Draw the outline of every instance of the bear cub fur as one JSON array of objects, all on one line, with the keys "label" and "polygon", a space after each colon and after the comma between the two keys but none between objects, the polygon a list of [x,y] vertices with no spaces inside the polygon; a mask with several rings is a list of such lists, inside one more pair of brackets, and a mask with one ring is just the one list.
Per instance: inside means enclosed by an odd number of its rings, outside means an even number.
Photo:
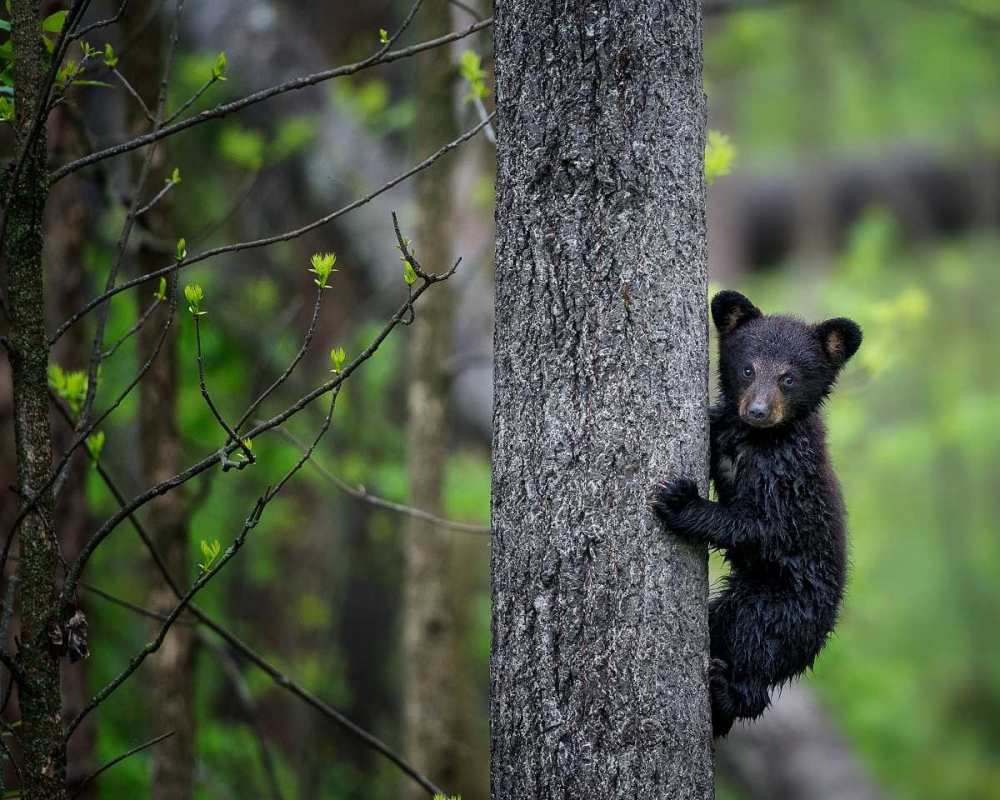
[{"label": "bear cub fur", "polygon": [[855,322],[841,317],[813,325],[786,315],[765,316],[749,299],[734,291],[722,291],[713,298],[710,311],[719,334],[719,400],[711,409],[711,476],[719,500],[714,502],[699,496],[697,484],[686,476],[659,485],[653,508],[675,534],[722,550],[731,569],[721,594],[710,601],[710,681],[714,736],[726,736],[736,718],[757,719],[770,703],[770,691],[810,668],[834,627],[845,586],[847,568],[845,514],[841,492],[829,460],[820,410],[842,367],[861,345],[862,331]]}]

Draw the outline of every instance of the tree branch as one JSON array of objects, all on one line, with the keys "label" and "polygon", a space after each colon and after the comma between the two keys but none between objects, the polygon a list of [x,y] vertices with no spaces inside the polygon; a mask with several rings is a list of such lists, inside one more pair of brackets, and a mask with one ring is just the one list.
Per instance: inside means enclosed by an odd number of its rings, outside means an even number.
[{"label": "tree branch", "polygon": [[491,17],[465,29],[403,49],[385,52],[385,48],[374,56],[356,63],[320,72],[288,81],[196,115],[153,132],[98,152],[69,163],[51,173],[51,183],[56,183],[67,175],[107,158],[114,157],[155,142],[213,119],[218,119],[281,94],[315,85],[339,77],[346,76],[377,65],[389,63],[459,40],[486,28],[493,23]]},{"label": "tree branch", "polygon": [[269,237],[217,247],[180,261],[175,261],[170,265],[122,283],[90,301],[81,309],[63,323],[50,338],[50,344],[54,344],[71,327],[92,310],[116,295],[156,277],[162,277],[218,255],[265,247],[277,243],[290,241],[327,224],[362,206],[421,171],[428,168],[445,155],[479,133],[494,118],[495,112],[457,139],[445,145],[426,159],[367,195],[328,215],[297,229]]}]

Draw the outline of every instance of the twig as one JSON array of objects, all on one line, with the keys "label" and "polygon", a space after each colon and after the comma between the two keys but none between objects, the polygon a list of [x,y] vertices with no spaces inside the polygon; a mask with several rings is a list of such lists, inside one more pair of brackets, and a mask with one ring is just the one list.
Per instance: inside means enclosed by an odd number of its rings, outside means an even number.
[{"label": "twig", "polygon": [[218,423],[228,434],[226,445],[236,441],[247,459],[243,461],[233,461],[228,458],[228,454],[223,451],[222,466],[224,471],[233,468],[241,470],[249,464],[254,464],[256,459],[251,449],[246,443],[226,421],[212,399],[205,381],[203,353],[200,334],[200,315],[196,314],[194,316],[196,339],[196,350],[200,391],[202,396]]},{"label": "twig", "polygon": [[123,16],[130,0],[123,0],[118,12],[111,18],[100,20],[78,31],[71,36],[71,41],[76,41],[81,39],[92,31],[118,23]]},{"label": "twig", "polygon": [[299,350],[287,368],[247,409],[235,426],[236,432],[240,429],[266,399],[289,378],[304,356],[313,338],[318,319],[323,293],[323,287],[318,287],[311,321]]},{"label": "twig", "polygon": [[176,184],[173,180],[168,180],[166,183],[147,204],[143,206],[136,212],[135,216],[140,217],[150,210],[165,196],[173,189]]},{"label": "twig", "polygon": [[216,564],[204,572],[184,595],[162,624],[157,636],[132,658],[124,670],[94,696],[68,725],[65,734],[67,740],[88,714],[99,706],[130,678],[148,656],[158,651],[172,625],[202,588],[210,582],[244,545],[248,533],[257,525],[266,504],[266,498],[262,496],[257,501],[251,514],[245,521],[242,529],[233,542]]},{"label": "twig", "polygon": [[179,117],[189,108],[213,85],[219,80],[218,76],[213,73],[211,77],[182,105],[174,113],[167,117],[164,124],[169,125]]},{"label": "twig", "polygon": [[266,734],[259,717],[258,710],[251,691],[241,672],[238,664],[234,659],[232,650],[228,650],[207,636],[199,635],[199,643],[215,654],[231,684],[253,731],[257,740],[264,772],[272,797],[281,800],[282,794],[273,757],[267,742]]},{"label": "twig", "polygon": [[445,145],[426,159],[367,195],[328,215],[297,229],[269,237],[217,247],[180,261],[174,261],[171,265],[145,274],[120,284],[89,302],[64,322],[49,339],[50,345],[55,343],[70,328],[92,310],[116,295],[151,279],[164,276],[222,254],[238,252],[265,247],[277,243],[290,241],[327,224],[360,207],[421,171],[428,168],[449,152],[475,136],[494,118],[495,112],[457,139]]},{"label": "twig", "polygon": [[[77,559],[72,566],[61,594],[61,601],[65,609],[79,579],[90,558],[99,546],[121,522],[151,500],[163,495],[217,464],[241,445],[231,442],[220,450],[207,456],[200,461],[168,479],[162,481],[126,503],[97,530],[84,545]],[[318,398],[334,390],[366,361],[374,355],[384,341],[412,309],[413,304],[432,284],[445,279],[454,269],[445,275],[428,275],[420,286],[397,311],[364,350],[336,376],[308,393],[283,411],[248,432],[246,438],[254,438],[278,426],[301,411]]]},{"label": "twig", "polygon": [[[262,656],[207,614],[196,604],[191,603],[188,607],[189,614],[226,642],[229,647],[271,678],[277,686],[297,697],[362,741],[368,746],[388,759],[428,791],[434,792],[435,786],[420,774],[404,759],[393,751],[379,739],[362,728],[338,711],[309,692],[268,662]],[[128,514],[128,518],[150,554],[161,575],[179,600],[183,595],[178,584],[170,572],[150,537],[134,514]],[[125,499],[109,474],[98,465],[98,472],[107,487],[122,508],[126,505]],[[152,616],[162,622],[166,617],[115,598],[112,602],[116,602],[144,616]],[[110,598],[105,592],[100,595]]]},{"label": "twig", "polygon": [[163,139],[206,121],[223,117],[281,94],[297,90],[336,78],[352,74],[377,65],[390,63],[464,38],[492,25],[492,17],[459,31],[406,48],[386,52],[384,48],[377,54],[363,61],[297,78],[203,112],[150,133],[68,163],[51,174],[51,183],[56,183],[65,176],[104,159],[120,155]]},{"label": "twig", "polygon": [[102,362],[114,356],[118,349],[134,335],[140,330],[156,308],[158,308],[161,301],[157,299],[142,313],[138,319],[115,343],[111,348],[102,354]]},{"label": "twig", "polygon": [[115,76],[133,98],[139,105],[143,113],[149,122],[158,125],[157,119],[150,111],[148,107],[142,98],[121,72],[116,67],[111,69],[111,73]]},{"label": "twig", "polygon": [[84,779],[77,787],[73,794],[70,796],[71,800],[81,793],[84,787],[101,774],[111,768],[132,756],[137,754],[175,735],[175,731],[170,731],[129,750],[108,762]]},{"label": "twig", "polygon": [[[439,527],[463,532],[489,535],[490,530],[489,526],[458,522],[439,517],[420,509],[393,502],[372,494],[363,486],[353,487],[331,472],[320,462],[314,458],[311,462],[314,469],[336,487],[355,499],[381,509],[429,522]],[[278,428],[276,432],[287,440],[300,447],[305,446],[295,435],[283,428]]]}]

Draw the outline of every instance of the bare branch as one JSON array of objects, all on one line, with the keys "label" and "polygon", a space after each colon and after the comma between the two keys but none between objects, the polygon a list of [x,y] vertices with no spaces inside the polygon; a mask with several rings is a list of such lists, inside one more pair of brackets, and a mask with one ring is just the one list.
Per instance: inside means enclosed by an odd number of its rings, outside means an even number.
[{"label": "bare branch", "polygon": [[89,302],[61,325],[50,338],[50,344],[54,344],[66,331],[92,310],[116,295],[156,277],[161,277],[219,255],[264,247],[292,240],[329,223],[360,207],[421,171],[428,168],[445,155],[479,133],[495,117],[495,112],[457,139],[445,145],[426,159],[367,195],[328,215],[297,229],[269,237],[222,246],[211,249],[122,283]]},{"label": "bare branch", "polygon": [[142,98],[121,72],[116,68],[112,68],[111,72],[119,81],[138,104],[143,112],[148,121],[156,125],[157,121]]},{"label": "bare branch", "polygon": [[165,124],[169,125],[179,117],[189,108],[213,85],[220,79],[213,73],[211,77],[183,104],[172,114],[165,120]]},{"label": "bare branch", "polygon": [[346,76],[377,65],[389,63],[459,40],[486,28],[492,24],[492,17],[459,31],[406,48],[386,52],[384,48],[375,55],[363,61],[301,77],[269,88],[217,107],[150,133],[71,162],[52,172],[50,181],[54,184],[67,175],[107,158],[114,157],[155,142],[207,121],[223,117],[281,94],[311,86],[339,77]]},{"label": "bare branch", "polygon": [[85,778],[77,787],[73,794],[70,796],[71,800],[81,793],[84,787],[101,774],[111,768],[134,755],[143,751],[175,735],[175,731],[169,731],[129,750],[108,762],[102,766],[93,773]]},{"label": "bare branch", "polygon": [[323,287],[318,287],[311,321],[301,346],[298,352],[284,372],[254,401],[242,416],[235,426],[236,432],[240,429],[266,399],[289,378],[304,356],[312,340],[318,320],[323,291]]},{"label": "bare branch", "polygon": [[[86,565],[98,547],[122,521],[151,500],[172,490],[217,464],[241,445],[231,442],[180,473],[155,485],[125,504],[106,521],[91,537],[83,547],[76,561],[72,566],[63,589],[61,602],[65,608]],[[434,283],[443,280],[444,276],[429,275],[397,311],[379,333],[360,354],[335,377],[311,391],[280,413],[249,431],[246,438],[254,438],[278,426],[301,411],[318,398],[334,390],[365,362],[374,355],[388,336],[408,315],[417,299]]]},{"label": "bare branch", "polygon": [[267,501],[264,496],[257,500],[252,513],[245,521],[241,530],[233,542],[216,564],[202,574],[185,594],[163,622],[157,636],[132,658],[124,670],[94,696],[69,724],[64,735],[68,739],[88,714],[100,705],[131,677],[148,656],[158,651],[174,622],[187,607],[195,595],[216,576],[244,545],[247,535],[258,523]]},{"label": "bare branch", "polygon": [[93,31],[105,27],[116,24],[121,20],[130,0],[124,0],[116,14],[110,18],[98,21],[72,34],[71,41],[76,41],[81,39]]},{"label": "bare branch", "polygon": [[223,471],[233,468],[241,471],[246,465],[255,463],[256,459],[251,449],[228,424],[212,399],[205,382],[204,363],[200,332],[200,315],[195,313],[194,318],[196,337],[196,344],[199,384],[202,396],[218,423],[228,434],[226,445],[236,441],[247,459],[239,462],[228,459],[228,454],[224,454],[222,460]]},{"label": "bare branch", "polygon": [[[311,462],[314,469],[337,488],[357,500],[378,508],[430,522],[439,527],[463,532],[490,535],[489,526],[457,522],[433,515],[420,509],[393,502],[372,494],[363,486],[353,487],[333,473],[314,457]],[[276,433],[301,448],[305,446],[295,435],[283,428],[278,428]]]}]

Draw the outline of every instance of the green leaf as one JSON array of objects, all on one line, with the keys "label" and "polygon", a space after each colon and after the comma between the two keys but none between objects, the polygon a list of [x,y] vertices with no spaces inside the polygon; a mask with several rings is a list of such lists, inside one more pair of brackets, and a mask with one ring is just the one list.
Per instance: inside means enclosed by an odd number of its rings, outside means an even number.
[{"label": "green leaf", "polygon": [[467,50],[461,54],[459,65],[460,74],[470,84],[470,90],[464,99],[467,102],[488,97],[489,91],[485,82],[487,75],[481,64],[481,57],[473,51]]},{"label": "green leaf", "polygon": [[166,295],[166,287],[167,285],[165,277],[161,277],[159,281],[159,286],[158,290],[154,294],[154,298],[159,302],[165,301]]},{"label": "green leaf", "polygon": [[332,272],[339,271],[334,268],[337,258],[335,253],[316,253],[311,258],[312,267],[309,271],[317,276],[314,283],[322,289],[331,288],[326,284]]},{"label": "green leaf", "polygon": [[60,33],[65,22],[68,12],[67,10],[61,10],[50,15],[43,20],[42,27],[43,31],[50,33]]},{"label": "green leaf", "polygon": [[175,167],[170,177],[166,178],[164,183],[171,185],[175,185],[181,183],[181,174],[179,168]]},{"label": "green leaf", "polygon": [[226,81],[227,59],[224,51],[219,53],[215,64],[212,69],[212,79],[219,81]]},{"label": "green leaf", "polygon": [[86,439],[86,445],[94,463],[99,461],[105,442],[105,431],[95,431]]},{"label": "green leaf", "polygon": [[115,55],[112,45],[109,43],[105,45],[104,54],[104,59],[106,66],[110,69],[114,69],[116,66],[119,60]]},{"label": "green leaf", "polygon": [[380,42],[383,44],[389,44],[390,41],[387,30],[379,28],[379,34]]},{"label": "green leaf", "polygon": [[730,174],[735,161],[737,152],[736,148],[731,142],[729,137],[716,130],[708,131],[705,153],[705,162],[704,167],[706,182],[710,186],[717,178]]},{"label": "green leaf", "polygon": [[409,260],[404,259],[404,280],[410,287],[414,284],[417,278],[415,270]]},{"label": "green leaf", "polygon": [[189,305],[189,310],[192,315],[199,316],[206,314],[207,312],[201,310],[200,305],[205,295],[202,287],[198,284],[184,286],[184,293]]},{"label": "green leaf", "polygon": [[176,247],[176,261],[183,261],[187,257],[186,242],[186,238],[182,238],[178,240]]},{"label": "green leaf", "polygon": [[333,364],[333,368],[332,372],[339,374],[341,372],[346,356],[345,351],[343,347],[338,347],[330,350],[330,358]]}]

